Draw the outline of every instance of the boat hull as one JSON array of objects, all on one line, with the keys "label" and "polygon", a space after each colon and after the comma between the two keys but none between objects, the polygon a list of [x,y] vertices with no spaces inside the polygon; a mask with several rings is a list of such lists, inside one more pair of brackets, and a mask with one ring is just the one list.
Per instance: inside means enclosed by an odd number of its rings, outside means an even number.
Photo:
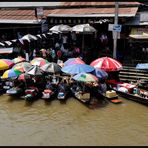
[{"label": "boat hull", "polygon": [[120,91],[116,91],[117,93],[118,94],[122,97],[126,99],[134,101],[145,105],[148,105],[148,99],[143,98],[139,96],[134,95],[127,93],[122,92]]}]

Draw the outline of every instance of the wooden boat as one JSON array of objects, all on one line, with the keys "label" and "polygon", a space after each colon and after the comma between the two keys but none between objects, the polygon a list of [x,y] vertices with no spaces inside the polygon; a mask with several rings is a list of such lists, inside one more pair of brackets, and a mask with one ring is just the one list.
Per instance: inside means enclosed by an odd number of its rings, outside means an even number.
[{"label": "wooden boat", "polygon": [[77,88],[73,86],[73,87],[70,88],[72,94],[77,100],[86,105],[88,105],[90,100],[90,93],[86,92],[83,92],[79,90],[76,90]]},{"label": "wooden boat", "polygon": [[141,89],[143,89],[147,91],[148,91],[148,84],[147,86],[145,85],[146,86],[139,85],[138,87]]},{"label": "wooden boat", "polygon": [[20,95],[24,92],[22,88],[17,87],[13,87],[9,89],[6,91],[6,94],[11,95]]},{"label": "wooden boat", "polygon": [[94,109],[102,107],[108,104],[108,102],[106,99],[105,100],[103,96],[98,93],[92,92],[88,90],[82,91],[81,87],[80,89],[79,86],[75,85],[72,85],[70,89],[72,94],[74,97],[75,98],[84,105],[90,109]]},{"label": "wooden boat", "polygon": [[85,92],[77,91],[79,92],[75,92],[75,94],[74,94],[77,99],[82,102],[88,104],[90,100],[90,93],[89,92]]},{"label": "wooden boat", "polygon": [[38,98],[39,96],[40,98],[40,93],[37,87],[35,87],[31,86],[33,87],[28,87],[25,91],[25,95],[20,98],[22,98],[26,100],[27,101],[32,101]]},{"label": "wooden boat", "polygon": [[55,93],[55,92],[50,89],[45,89],[42,93],[42,97],[40,98],[47,100],[52,99],[50,98],[54,98],[53,97]]},{"label": "wooden boat", "polygon": [[148,91],[144,90],[143,90],[139,88],[135,85],[128,83],[113,81],[109,83],[108,83],[111,88],[117,92],[117,94],[118,94],[122,97],[127,99],[135,101],[142,104],[148,105]]},{"label": "wooden boat", "polygon": [[68,86],[67,84],[59,84],[58,88],[57,97],[59,100],[64,100],[68,98],[69,91]]},{"label": "wooden boat", "polygon": [[137,94],[127,93],[120,91],[116,90],[117,93],[121,96],[127,99],[132,100],[145,105],[148,105],[148,92],[147,91],[140,90],[142,92],[143,91],[144,94],[144,92],[147,93],[147,96],[144,97],[142,94]]},{"label": "wooden boat", "polygon": [[117,95],[116,91],[112,90],[107,90],[109,91],[105,91],[107,92],[103,94],[101,92],[100,95],[101,95],[111,102],[115,104],[123,103],[122,102],[122,100],[118,99],[118,95]]}]

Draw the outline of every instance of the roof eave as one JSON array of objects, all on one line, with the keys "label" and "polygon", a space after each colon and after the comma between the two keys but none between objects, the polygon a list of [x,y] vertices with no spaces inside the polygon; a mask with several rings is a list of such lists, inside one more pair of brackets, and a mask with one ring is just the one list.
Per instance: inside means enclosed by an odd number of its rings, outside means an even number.
[{"label": "roof eave", "polygon": [[0,19],[0,23],[9,24],[40,24],[41,22],[41,20],[18,20],[4,19]]},{"label": "roof eave", "polygon": [[[113,17],[116,15],[114,14],[49,14],[48,17]],[[122,17],[133,17],[136,15],[134,14],[120,14],[117,16]]]}]

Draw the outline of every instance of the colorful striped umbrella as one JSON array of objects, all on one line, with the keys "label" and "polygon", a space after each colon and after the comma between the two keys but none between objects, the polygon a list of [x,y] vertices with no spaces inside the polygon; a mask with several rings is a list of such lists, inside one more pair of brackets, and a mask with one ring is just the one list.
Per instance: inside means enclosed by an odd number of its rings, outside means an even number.
[{"label": "colorful striped umbrella", "polygon": [[22,72],[21,71],[13,69],[8,69],[10,70],[6,70],[3,74],[1,78],[4,79],[18,77]]},{"label": "colorful striped umbrella", "polygon": [[103,70],[108,72],[113,71],[118,71],[122,69],[123,68],[121,63],[114,59],[109,57],[103,57],[99,58],[93,61],[90,65],[96,68],[98,68],[103,69]]},{"label": "colorful striped umbrella", "polygon": [[13,59],[13,62],[16,63],[27,61],[22,57],[20,56],[18,57]]},{"label": "colorful striped umbrella", "polygon": [[14,62],[12,60],[8,59],[0,59],[0,70],[5,70],[11,68],[14,64]]},{"label": "colorful striped umbrella", "polygon": [[22,81],[26,81],[26,79],[30,79],[31,77],[29,74],[23,73],[20,75],[19,74],[18,80]]},{"label": "colorful striped umbrella", "polygon": [[46,64],[47,63],[49,63],[47,60],[40,57],[36,57],[38,58],[34,58],[30,63],[33,65],[42,66]]},{"label": "colorful striped umbrella", "polygon": [[15,64],[12,68],[18,70],[22,72],[26,72],[32,65],[28,62],[23,62]]},{"label": "colorful striped umbrella", "polygon": [[66,66],[76,64],[85,64],[85,62],[79,58],[72,58],[68,59],[68,60],[64,62],[64,66]]},{"label": "colorful striped umbrella", "polygon": [[92,74],[88,73],[80,73],[76,75],[73,77],[74,80],[84,82],[97,82],[98,80],[98,78]]}]

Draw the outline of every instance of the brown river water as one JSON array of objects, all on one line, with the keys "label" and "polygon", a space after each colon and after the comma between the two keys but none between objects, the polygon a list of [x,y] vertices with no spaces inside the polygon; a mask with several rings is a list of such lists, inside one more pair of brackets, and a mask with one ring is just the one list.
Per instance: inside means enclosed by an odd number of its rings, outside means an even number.
[{"label": "brown river water", "polygon": [[110,145],[113,146],[128,145],[132,146],[139,145],[148,146],[148,110],[147,106],[142,105],[132,101],[121,98],[123,102],[122,104],[114,104],[110,103],[102,105],[95,109],[90,109],[82,104],[77,100],[73,98],[69,98],[66,103],[62,103],[58,100],[54,100],[48,103],[40,99],[30,104],[26,104],[24,100],[16,98],[11,97],[3,94],[0,98],[0,146],[30,146],[84,146],[106,146]]}]

